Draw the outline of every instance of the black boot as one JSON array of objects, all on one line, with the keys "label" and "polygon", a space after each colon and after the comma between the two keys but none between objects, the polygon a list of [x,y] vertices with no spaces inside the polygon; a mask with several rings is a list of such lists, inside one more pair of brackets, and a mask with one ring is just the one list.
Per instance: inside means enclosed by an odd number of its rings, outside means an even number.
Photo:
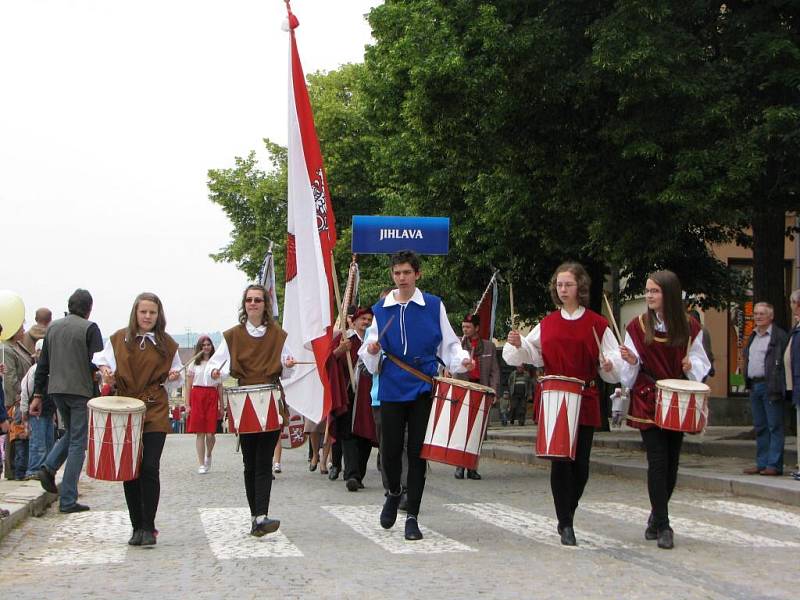
[{"label": "black boot", "polygon": [[414,541],[423,539],[423,536],[420,530],[418,525],[416,516],[412,515],[408,515],[406,520],[405,527],[405,539],[410,541]]},{"label": "black boot", "polygon": [[398,508],[401,498],[401,493],[393,494],[386,492],[386,499],[380,515],[380,523],[383,528],[386,529],[392,528],[396,521]]},{"label": "black boot", "polygon": [[658,539],[658,532],[653,522],[653,517],[652,512],[648,519],[647,525],[644,536],[646,540],[652,541]]},{"label": "black boot", "polygon": [[129,545],[136,546],[140,546],[142,543],[143,532],[139,529],[134,529],[131,537],[128,542]]},{"label": "black boot", "polygon": [[576,540],[574,530],[572,526],[559,526],[562,545],[571,546],[576,546]]},{"label": "black boot", "polygon": [[454,472],[454,477],[457,479],[464,479],[464,471],[465,471],[463,467],[456,467],[455,474]]},{"label": "black boot", "polygon": [[658,531],[657,540],[657,546],[662,549],[671,549],[674,547],[673,530],[669,527],[667,527]]}]

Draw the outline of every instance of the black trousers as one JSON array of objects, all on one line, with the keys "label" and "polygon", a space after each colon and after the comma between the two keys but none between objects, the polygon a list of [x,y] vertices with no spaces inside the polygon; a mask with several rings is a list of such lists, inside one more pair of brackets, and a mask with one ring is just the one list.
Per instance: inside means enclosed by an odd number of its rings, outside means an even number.
[{"label": "black trousers", "polygon": [[397,495],[402,491],[401,480],[406,426],[408,430],[408,443],[407,447],[408,463],[407,485],[408,515],[418,516],[425,483],[426,461],[420,458],[420,453],[426,431],[432,403],[430,393],[424,393],[411,402],[382,402],[381,407],[381,458],[390,492]]},{"label": "black trousers", "polygon": [[651,505],[652,523],[658,531],[669,527],[668,503],[676,485],[680,452],[684,434],[681,432],[665,430],[658,427],[654,427],[646,430],[641,430],[641,436],[645,446],[648,463],[648,491]]},{"label": "black trousers", "polygon": [[342,440],[342,447],[344,463],[344,481],[353,478],[361,482],[364,478],[366,474],[368,463],[372,448],[372,441],[352,434],[348,439]]},{"label": "black trousers", "polygon": [[275,447],[279,439],[280,430],[266,432],[241,434],[240,438],[244,469],[244,479],[245,489],[250,510],[252,516],[268,515],[269,505],[272,483],[272,459]]},{"label": "black trousers", "polygon": [[167,434],[162,432],[149,432],[142,435],[142,460],[138,478],[123,483],[125,496],[131,522],[133,529],[141,529],[147,531],[155,531],[155,519],[158,507],[160,495],[160,460]]},{"label": "black trousers", "polygon": [[550,481],[559,526],[564,527],[573,525],[574,514],[578,506],[589,477],[590,456],[594,432],[594,426],[579,425],[575,460],[552,461]]}]

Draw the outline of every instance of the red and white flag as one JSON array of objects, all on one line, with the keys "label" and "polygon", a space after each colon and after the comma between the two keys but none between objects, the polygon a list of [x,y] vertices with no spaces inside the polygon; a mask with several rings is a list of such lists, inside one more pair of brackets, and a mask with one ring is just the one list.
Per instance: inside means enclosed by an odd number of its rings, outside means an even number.
[{"label": "red and white flag", "polygon": [[315,363],[308,365],[297,365],[291,378],[283,381],[287,404],[314,422],[319,422],[328,415],[332,403],[326,363],[331,351],[334,308],[332,270],[332,253],[336,240],[335,221],[303,70],[296,45],[295,30],[299,24],[287,1],[288,29],[290,36],[288,168],[288,228],[286,278],[283,327],[288,334],[287,342],[297,361]]}]

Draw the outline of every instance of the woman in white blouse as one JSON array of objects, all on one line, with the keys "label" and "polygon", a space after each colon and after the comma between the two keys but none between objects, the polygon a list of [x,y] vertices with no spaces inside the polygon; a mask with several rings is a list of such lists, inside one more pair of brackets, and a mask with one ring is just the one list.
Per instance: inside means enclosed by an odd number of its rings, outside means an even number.
[{"label": "woman in white blouse", "polygon": [[214,354],[215,350],[213,343],[207,335],[201,335],[198,339],[194,352],[197,357],[187,369],[187,396],[189,400],[187,408],[188,418],[187,432],[196,434],[196,449],[199,465],[197,470],[198,474],[205,474],[211,469],[212,453],[214,447],[218,416],[222,414],[223,407],[222,392],[222,386],[219,382],[212,379],[210,371],[207,367],[210,357]]}]

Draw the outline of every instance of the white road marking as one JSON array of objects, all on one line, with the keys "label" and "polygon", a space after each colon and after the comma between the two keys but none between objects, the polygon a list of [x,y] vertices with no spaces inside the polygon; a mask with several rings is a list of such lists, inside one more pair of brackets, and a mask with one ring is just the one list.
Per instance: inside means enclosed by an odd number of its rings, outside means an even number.
[{"label": "white road marking", "polygon": [[680,501],[675,503],[687,506],[696,507],[732,515],[770,523],[782,526],[788,526],[800,529],[800,514],[781,510],[768,508],[745,503],[722,500],[701,500],[699,501]]},{"label": "white road marking", "polygon": [[579,529],[575,534],[579,545],[575,547],[562,546],[557,530],[557,523],[556,519],[525,511],[500,503],[478,503],[474,504],[449,504],[444,506],[455,511],[470,515],[478,519],[539,543],[551,546],[567,548],[602,549],[615,548],[615,549],[636,547],[628,543]]},{"label": "white road marking", "polygon": [[[792,548],[800,547],[799,543],[779,540],[749,533],[734,529],[722,527],[703,522],[685,518],[670,516],[670,525],[677,531],[676,535],[714,544],[723,544],[735,546]],[[585,503],[581,505],[584,510],[633,524],[643,530],[645,526],[650,513],[646,510],[620,503]]]},{"label": "white road marking", "polygon": [[127,541],[132,531],[127,511],[90,511],[59,516],[55,531],[50,536],[43,554],[34,559],[48,565],[98,565],[123,562],[129,547]]},{"label": "white road marking", "polygon": [[224,560],[261,557],[303,557],[303,553],[280,531],[258,538],[250,535],[251,518],[249,509],[245,508],[198,508],[206,536],[211,550],[218,560]]},{"label": "white road marking", "polygon": [[379,517],[381,510],[381,506],[356,506],[337,505],[321,507],[360,534],[392,554],[433,554],[455,552],[476,552],[478,550],[431,530],[420,523],[420,528],[424,536],[422,540],[414,541],[406,541],[404,535],[404,520],[402,512],[398,517],[398,521],[392,529],[384,530],[379,523]]}]

